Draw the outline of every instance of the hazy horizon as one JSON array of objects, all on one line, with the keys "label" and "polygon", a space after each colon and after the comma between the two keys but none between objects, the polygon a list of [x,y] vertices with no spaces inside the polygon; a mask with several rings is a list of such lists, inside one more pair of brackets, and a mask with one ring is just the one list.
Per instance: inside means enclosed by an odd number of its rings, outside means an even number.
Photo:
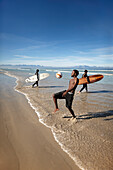
[{"label": "hazy horizon", "polygon": [[14,64],[0,64],[0,67],[5,67],[10,66],[8,67],[12,66],[13,67],[14,66],[21,67],[25,68],[23,67],[31,67],[29,66],[34,67],[38,68],[36,67],[41,68],[58,68],[62,69],[60,68],[67,69],[73,69],[75,67],[81,69],[108,69],[113,70],[113,67],[108,66],[104,67],[106,66],[94,66],[82,65],[68,66],[70,67],[66,66],[68,67],[64,66],[65,67],[61,66],[62,67],[56,66],[49,66],[45,65],[47,66],[39,65],[32,65],[28,64],[30,65],[24,64],[16,64],[18,65]]}]

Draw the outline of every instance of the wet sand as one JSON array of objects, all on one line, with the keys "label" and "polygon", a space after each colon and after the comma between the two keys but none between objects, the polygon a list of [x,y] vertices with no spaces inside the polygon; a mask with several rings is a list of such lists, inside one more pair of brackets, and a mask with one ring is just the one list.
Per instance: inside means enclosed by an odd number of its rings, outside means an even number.
[{"label": "wet sand", "polygon": [[[38,135],[34,137],[32,135],[26,139],[26,143],[31,141],[31,143],[26,145],[25,148],[28,146],[30,148],[36,146],[34,153],[38,152],[37,143],[41,143],[42,147],[42,141],[47,141],[42,148],[45,148],[45,145],[49,139],[49,141],[54,141],[55,145],[54,149],[44,149],[44,156],[47,150],[51,157],[47,156],[50,159],[49,166],[51,161],[54,157],[51,153],[55,153],[55,162],[56,160],[56,152],[54,150],[58,151],[58,155],[60,155],[63,157],[63,161],[66,162],[69,158],[69,169],[76,169],[75,164],[81,169],[90,170],[112,170],[113,168],[113,111],[113,88],[112,84],[105,84],[97,83],[89,85],[89,93],[75,94],[75,98],[73,102],[73,109],[77,117],[77,123],[70,120],[71,116],[69,112],[65,106],[65,101],[63,100],[58,101],[59,106],[60,110],[55,114],[52,113],[54,109],[54,104],[52,98],[52,94],[62,90],[67,89],[68,85],[68,80],[64,78],[59,81],[58,79],[55,79],[53,74],[48,78],[39,82],[39,87],[31,88],[30,84],[25,83],[26,72],[25,75],[20,72],[13,72],[9,72],[14,76],[18,77],[18,84],[15,89],[26,95],[27,100],[25,100],[17,107],[22,115],[18,115],[20,118],[23,117],[21,121],[18,119],[21,123],[22,120],[23,124],[22,127],[26,127],[20,131],[24,132],[23,136],[21,132],[19,138],[24,140],[24,134],[25,134],[34,133]],[[12,83],[12,86],[9,91],[9,85],[7,91],[3,94],[15,94],[24,97],[18,93],[16,93],[12,88],[17,84],[15,82],[13,85],[12,80],[10,81],[5,76],[5,86]],[[52,163],[59,169],[67,169],[60,166],[64,164]],[[24,162],[28,162],[28,157],[30,160],[32,154],[28,152],[27,156]],[[47,126],[51,127],[52,133],[50,136],[48,134],[48,130]],[[17,122],[15,126],[21,129],[20,124],[16,119]],[[60,153],[58,150],[62,151],[61,148],[68,153],[68,155],[63,152]],[[27,105],[25,108],[22,104],[26,101]],[[55,139],[60,145],[56,146]],[[33,128],[28,123],[32,124],[34,129],[37,131],[31,129]],[[44,162],[45,160],[42,155],[42,161]],[[33,156],[33,159],[39,157],[37,156]],[[1,84],[2,89],[5,89],[3,85]],[[17,101],[21,101],[23,100],[18,98]],[[82,87],[80,86],[76,89],[78,90]],[[40,137],[43,133],[44,138]],[[38,116],[41,123],[38,122]],[[38,155],[42,154],[41,150]],[[27,107],[30,103],[31,107]],[[51,166],[53,170],[56,168]],[[35,112],[31,109],[34,108]],[[10,103],[12,103],[17,102],[14,101]],[[22,112],[20,110],[22,106]],[[31,138],[37,138],[33,140]],[[41,142],[39,138],[42,138]],[[19,142],[22,146],[22,142]],[[22,149],[25,151],[28,149]],[[15,152],[17,156],[18,152]],[[72,159],[67,156],[69,155]],[[11,93],[11,88],[13,91]],[[38,114],[37,118],[36,112]],[[45,138],[45,133],[47,135]],[[52,134],[54,135],[54,139],[52,135]],[[28,99],[29,104],[27,102]],[[54,145],[50,143],[52,146]],[[64,158],[66,155],[66,159]],[[42,124],[45,124],[44,126]],[[58,159],[61,160],[61,158]]]},{"label": "wet sand", "polygon": [[[90,85],[90,89],[89,93],[81,93],[80,95],[76,94],[73,103],[73,108],[75,113],[77,117],[77,123],[71,120],[71,115],[65,106],[65,100],[59,100],[58,102],[60,110],[55,114],[52,113],[54,109],[54,104],[52,98],[52,94],[67,88],[68,84],[67,80],[58,81],[51,78],[50,78],[43,80],[45,81],[40,81],[39,88],[31,88],[30,86],[22,85],[23,80],[18,82],[19,83],[16,89],[20,90],[21,92],[26,94],[32,105],[35,109],[35,111],[39,113],[40,121],[51,128],[54,136],[57,141],[61,146],[63,150],[67,152],[69,155],[79,167],[79,168],[87,170],[113,170],[113,130],[112,132],[113,126],[113,93],[111,85],[94,84]],[[79,86],[77,90],[81,87]]]},{"label": "wet sand", "polygon": [[38,120],[38,117],[35,112],[30,106],[24,95],[20,94],[19,93],[14,91],[13,87],[17,84],[15,84],[15,79],[14,79],[2,74],[0,74],[0,79],[4,80],[0,86],[0,170],[38,170],[60,170],[58,169],[65,170],[79,170],[79,169],[75,164],[73,160],[62,150],[56,141],[55,141],[50,129],[41,124]]}]

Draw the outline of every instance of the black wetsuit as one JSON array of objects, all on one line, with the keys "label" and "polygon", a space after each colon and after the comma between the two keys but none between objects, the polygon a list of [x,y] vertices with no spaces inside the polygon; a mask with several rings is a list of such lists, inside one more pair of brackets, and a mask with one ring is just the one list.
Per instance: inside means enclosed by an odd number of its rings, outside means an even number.
[{"label": "black wetsuit", "polygon": [[74,96],[75,89],[76,89],[79,82],[79,80],[77,77],[77,83],[74,89],[74,90],[73,94],[72,92],[67,92],[67,94],[63,97],[62,98],[63,93],[67,90],[64,90],[54,94],[54,97],[57,99],[65,99],[66,101],[66,107],[69,109],[71,109]]},{"label": "black wetsuit", "polygon": [[37,81],[31,86],[34,87],[35,83],[38,87],[39,76],[39,72],[38,74],[39,70],[36,70],[35,76],[36,74],[37,76]]},{"label": "black wetsuit", "polygon": [[[80,92],[84,90],[82,89],[86,89],[86,91],[88,91],[87,84],[83,84],[83,86],[80,91]],[[85,72],[82,76],[82,78],[86,77],[88,81],[88,79],[87,72],[86,74]]]}]

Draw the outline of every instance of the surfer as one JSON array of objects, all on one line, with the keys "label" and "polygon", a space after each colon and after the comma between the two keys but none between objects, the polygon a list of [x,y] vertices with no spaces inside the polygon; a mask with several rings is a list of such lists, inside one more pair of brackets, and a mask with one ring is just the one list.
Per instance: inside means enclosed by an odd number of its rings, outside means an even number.
[{"label": "surfer", "polygon": [[35,83],[38,87],[39,75],[39,69],[37,69],[35,75],[37,75],[37,81],[31,86],[34,87]]},{"label": "surfer", "polygon": [[[83,86],[79,92],[79,93],[83,91],[83,89],[86,89],[86,92],[88,92],[87,84],[83,84]],[[88,75],[87,74],[88,70],[85,70],[83,76],[82,74],[82,78],[86,77],[89,82]]]},{"label": "surfer", "polygon": [[72,114],[73,118],[77,118],[76,117],[73,110],[72,109],[72,104],[75,91],[75,89],[76,89],[79,82],[79,79],[76,77],[79,75],[79,71],[77,70],[73,70],[71,74],[71,77],[73,77],[73,79],[70,79],[69,85],[68,89],[57,93],[53,94],[53,99],[55,106],[55,108],[54,113],[59,110],[57,102],[57,99],[65,99],[66,101],[66,106],[70,112]]}]

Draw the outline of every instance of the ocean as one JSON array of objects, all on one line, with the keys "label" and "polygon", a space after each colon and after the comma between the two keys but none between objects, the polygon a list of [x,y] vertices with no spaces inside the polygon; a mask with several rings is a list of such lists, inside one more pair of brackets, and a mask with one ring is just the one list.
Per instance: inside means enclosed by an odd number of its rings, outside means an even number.
[{"label": "ocean", "polygon": [[[76,116],[77,116],[77,122],[72,121],[70,114],[65,106],[65,100],[58,100],[59,109],[60,109],[58,113],[53,114],[54,109],[54,105],[52,97],[52,94],[57,92],[63,90],[67,89],[71,75],[72,69],[66,69],[62,68],[58,69],[54,68],[49,69],[47,68],[41,68],[39,73],[48,73],[51,75],[47,78],[39,81],[39,87],[32,88],[32,83],[26,83],[25,79],[34,74],[37,69],[33,67],[29,67],[13,66],[8,68],[0,68],[0,72],[5,74],[5,75],[14,77],[16,81],[16,86],[13,88],[18,92],[24,94],[30,105],[34,110],[39,118],[39,121],[46,126],[51,129],[54,137],[61,147],[75,162],[81,169],[88,170],[113,170],[113,70],[88,70],[88,75],[103,74],[104,78],[100,81],[88,85],[88,94],[84,91],[80,94],[76,93],[81,89],[82,85],[78,86],[74,97],[73,106],[72,106]],[[62,74],[62,79],[57,79],[55,75],[59,70]],[[81,78],[84,70],[79,70],[79,74],[78,78]]]}]

